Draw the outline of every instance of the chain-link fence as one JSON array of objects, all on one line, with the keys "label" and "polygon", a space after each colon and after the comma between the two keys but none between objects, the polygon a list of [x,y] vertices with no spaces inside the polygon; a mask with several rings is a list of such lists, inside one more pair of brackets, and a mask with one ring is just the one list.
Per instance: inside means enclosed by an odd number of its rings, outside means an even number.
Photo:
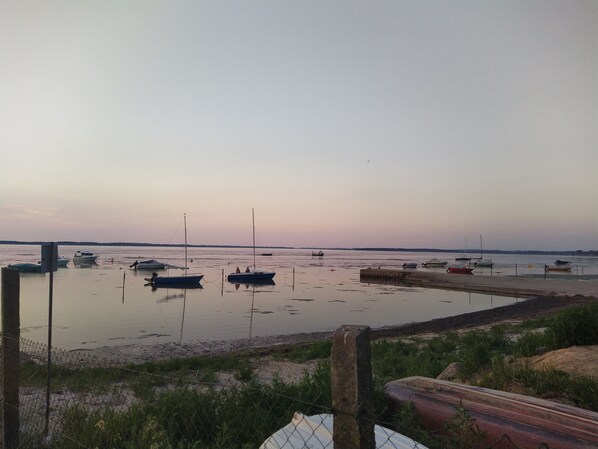
[{"label": "chain-link fence", "polygon": [[[53,348],[48,396],[47,345],[20,338],[20,367],[17,373],[4,373],[4,378],[17,375],[20,380],[18,405],[20,434],[19,448],[178,448],[332,448],[338,432],[347,433],[358,442],[355,446],[340,446],[348,449],[362,447],[367,438],[374,438],[377,448],[394,449],[419,449],[439,447],[519,448],[505,435],[489,444],[480,431],[470,432],[474,428],[469,420],[455,425],[456,432],[447,434],[447,427],[429,433],[434,444],[419,442],[393,430],[397,419],[385,406],[382,398],[377,398],[375,408],[367,417],[358,413],[335,420],[340,412],[332,407],[330,363],[314,364],[294,381],[285,381],[283,373],[265,376],[257,369],[234,358],[178,360],[129,366],[125,360],[109,360]],[[348,422],[347,428],[338,428]]]}]

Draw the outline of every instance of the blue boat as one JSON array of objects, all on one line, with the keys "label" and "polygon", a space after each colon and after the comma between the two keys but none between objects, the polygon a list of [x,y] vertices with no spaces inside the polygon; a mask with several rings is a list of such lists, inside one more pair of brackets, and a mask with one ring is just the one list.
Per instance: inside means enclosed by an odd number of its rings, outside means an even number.
[{"label": "blue boat", "polygon": [[249,271],[251,272],[233,273],[229,274],[227,279],[231,283],[256,284],[261,283],[273,283],[273,279],[275,275],[275,272],[255,271]]},{"label": "blue boat", "polygon": [[200,282],[204,275],[171,276],[158,276],[155,272],[153,277],[145,279],[154,287],[184,288],[194,288],[200,286]]},{"label": "blue boat", "polygon": [[254,209],[252,208],[253,238],[253,270],[247,269],[245,272],[241,272],[237,266],[236,273],[230,273],[227,278],[228,282],[238,284],[273,284],[273,279],[276,273],[272,272],[257,270],[256,267],[255,244],[255,230]]},{"label": "blue boat", "polygon": [[17,270],[18,271],[22,273],[41,273],[41,264],[31,263],[17,263],[15,264],[10,264],[9,263],[8,268]]},{"label": "blue boat", "polygon": [[[185,262],[185,267],[180,267],[184,270],[185,274],[180,276],[158,276],[158,274],[154,272],[150,278],[144,278],[153,288],[163,287],[174,288],[197,288],[201,280],[204,276],[201,274],[186,275],[188,269],[187,264],[188,257],[187,256],[187,235],[186,214],[184,214],[184,240]],[[144,261],[142,262],[161,264],[152,258],[152,260]],[[139,269],[138,265],[135,269]]]}]

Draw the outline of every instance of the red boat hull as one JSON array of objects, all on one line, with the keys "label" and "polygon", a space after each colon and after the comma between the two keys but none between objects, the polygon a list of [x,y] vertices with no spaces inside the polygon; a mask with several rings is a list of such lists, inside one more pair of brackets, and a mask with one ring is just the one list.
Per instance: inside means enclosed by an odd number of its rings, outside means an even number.
[{"label": "red boat hull", "polygon": [[[475,421],[479,428],[486,432],[486,440],[481,447],[487,448],[490,443],[493,449],[511,449],[515,447],[522,449],[537,449],[543,441],[552,449],[585,449],[598,447],[598,413],[554,402],[511,393],[423,377],[412,377],[390,382],[385,386],[391,408],[399,407],[403,403],[412,402],[426,427],[432,430],[443,429],[443,423],[454,417],[456,408],[462,406]],[[500,439],[506,434],[510,440]]]}]

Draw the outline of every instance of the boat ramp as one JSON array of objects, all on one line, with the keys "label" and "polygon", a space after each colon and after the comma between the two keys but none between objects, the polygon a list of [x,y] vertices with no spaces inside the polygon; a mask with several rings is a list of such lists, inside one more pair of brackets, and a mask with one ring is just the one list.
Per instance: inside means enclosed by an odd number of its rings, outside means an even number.
[{"label": "boat ramp", "polygon": [[366,268],[360,270],[360,282],[392,284],[399,283],[411,286],[492,294],[515,297],[535,297],[542,296],[565,297],[581,296],[591,298],[598,299],[598,281],[593,280],[559,279],[544,279],[508,276],[485,276],[445,273],[376,268]]}]

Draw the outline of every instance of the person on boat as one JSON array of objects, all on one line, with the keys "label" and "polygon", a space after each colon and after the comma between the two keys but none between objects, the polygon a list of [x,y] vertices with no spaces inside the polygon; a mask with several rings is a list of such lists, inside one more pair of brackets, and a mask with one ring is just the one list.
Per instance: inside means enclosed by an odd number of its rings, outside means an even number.
[{"label": "person on boat", "polygon": [[247,267],[245,271],[247,273],[251,272],[250,271],[249,267]]},{"label": "person on boat", "polygon": [[236,267],[236,273],[240,273],[240,271],[239,267]]}]

